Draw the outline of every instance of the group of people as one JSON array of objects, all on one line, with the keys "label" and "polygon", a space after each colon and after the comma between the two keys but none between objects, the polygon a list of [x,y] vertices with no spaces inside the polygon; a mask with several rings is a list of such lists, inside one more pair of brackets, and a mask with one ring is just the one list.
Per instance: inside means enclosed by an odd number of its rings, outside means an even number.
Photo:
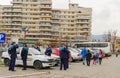
[{"label": "group of people", "polygon": [[[8,49],[8,53],[10,57],[9,71],[17,71],[14,69],[17,56],[17,54],[16,50],[18,47],[18,45],[14,42],[13,41],[11,45],[10,45]],[[26,70],[27,62],[26,64],[27,59],[28,49],[29,49],[26,43],[25,42],[21,51],[21,56],[23,63],[23,69],[21,70]]]},{"label": "group of people", "polygon": [[[90,66],[91,58],[93,58],[93,64],[95,64],[99,62],[100,65],[102,61],[103,53],[101,49],[100,48],[99,52],[95,53],[97,54],[92,55],[89,49],[88,51],[86,48],[83,48],[81,52],[83,63],[84,66],[86,62],[87,66]],[[67,70],[69,67],[69,61],[71,58],[70,52],[67,46],[68,45],[62,44],[59,48],[59,50],[60,54],[59,52],[60,60],[60,70],[65,69],[63,70]],[[15,63],[17,56],[16,50],[18,47],[18,45],[14,42],[9,46],[8,51],[10,58],[9,70],[12,71],[16,71],[14,69]],[[21,51],[21,56],[23,63],[23,69],[21,70],[26,70],[27,66],[27,57],[29,48],[28,47],[26,43],[25,42]],[[51,46],[49,44],[47,48],[46,47],[45,55],[50,56],[51,56],[52,52]],[[33,47],[39,51],[41,51],[39,47],[37,46],[35,46]]]},{"label": "group of people", "polygon": [[104,55],[101,49],[100,48],[99,52],[97,52],[92,55],[89,49],[83,48],[81,53],[83,62],[83,64],[84,66],[86,61],[87,66],[90,66],[91,59],[93,59],[93,64],[95,64],[95,66],[97,62],[98,63],[101,65],[102,59]]},{"label": "group of people", "polygon": [[[18,45],[14,42],[12,42],[8,49],[8,53],[10,57],[9,71],[17,71],[14,69],[17,56],[17,54],[16,50],[18,47]],[[23,69],[21,70],[26,70],[27,68],[27,57],[29,48],[27,44],[25,43],[24,42],[23,47],[21,51],[21,58],[23,62]],[[52,50],[49,44],[45,52],[45,55],[51,56]],[[34,47],[32,47],[39,51],[41,51],[38,45],[34,45]]]}]

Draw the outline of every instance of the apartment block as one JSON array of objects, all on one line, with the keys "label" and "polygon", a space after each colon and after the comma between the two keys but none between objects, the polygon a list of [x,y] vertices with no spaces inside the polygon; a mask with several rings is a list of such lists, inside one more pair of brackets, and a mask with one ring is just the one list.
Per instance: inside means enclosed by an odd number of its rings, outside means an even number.
[{"label": "apartment block", "polygon": [[[20,42],[24,42],[25,41],[30,43],[34,43],[39,41],[47,44],[53,42],[59,43],[60,42],[64,42],[68,43],[77,42],[89,41],[91,40],[90,35],[91,37],[91,23],[92,9],[90,8],[79,7],[79,5],[70,3],[69,5],[69,9],[56,9],[52,8],[52,0],[14,0],[10,3],[12,3],[12,5],[4,5],[6,6],[0,5],[3,7],[0,7],[0,30],[1,32],[5,32],[7,35],[7,41],[10,41],[11,37],[15,37],[19,39]],[[24,28],[28,28],[28,31],[23,31],[22,29]]]}]

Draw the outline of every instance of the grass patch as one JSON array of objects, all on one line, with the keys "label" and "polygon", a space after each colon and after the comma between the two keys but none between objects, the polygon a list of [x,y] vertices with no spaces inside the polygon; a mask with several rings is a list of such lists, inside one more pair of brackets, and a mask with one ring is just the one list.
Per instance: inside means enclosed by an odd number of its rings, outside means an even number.
[{"label": "grass patch", "polygon": [[3,65],[4,64],[1,60],[0,63],[0,65]]}]

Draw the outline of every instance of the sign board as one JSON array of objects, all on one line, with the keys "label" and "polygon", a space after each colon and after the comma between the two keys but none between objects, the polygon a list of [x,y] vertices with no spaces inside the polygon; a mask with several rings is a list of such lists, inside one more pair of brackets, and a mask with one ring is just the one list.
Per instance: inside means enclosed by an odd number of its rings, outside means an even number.
[{"label": "sign board", "polygon": [[6,41],[6,34],[4,33],[0,33],[0,43],[5,43]]}]

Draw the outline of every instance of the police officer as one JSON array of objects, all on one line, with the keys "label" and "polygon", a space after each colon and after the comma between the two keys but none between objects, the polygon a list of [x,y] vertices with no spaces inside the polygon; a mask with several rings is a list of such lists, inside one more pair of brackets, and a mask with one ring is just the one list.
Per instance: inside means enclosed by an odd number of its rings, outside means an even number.
[{"label": "police officer", "polygon": [[12,71],[16,71],[14,70],[15,64],[15,62],[17,57],[16,48],[18,48],[18,46],[15,42],[11,42],[13,43],[9,46],[8,50],[9,56],[10,54],[10,59],[9,70]]},{"label": "police officer", "polygon": [[51,56],[52,52],[51,46],[49,44],[45,52],[45,55],[50,56]]},{"label": "police officer", "polygon": [[61,44],[63,45],[59,48],[60,50],[60,62],[61,60],[60,66],[60,70],[62,70],[62,66],[64,66],[64,70],[66,70],[68,67],[68,56],[69,52],[68,49],[67,49],[65,44]]},{"label": "police officer", "polygon": [[21,52],[21,55],[23,63],[23,69],[21,70],[26,70],[27,65],[27,61],[28,49],[29,49],[26,43],[25,42]]}]

